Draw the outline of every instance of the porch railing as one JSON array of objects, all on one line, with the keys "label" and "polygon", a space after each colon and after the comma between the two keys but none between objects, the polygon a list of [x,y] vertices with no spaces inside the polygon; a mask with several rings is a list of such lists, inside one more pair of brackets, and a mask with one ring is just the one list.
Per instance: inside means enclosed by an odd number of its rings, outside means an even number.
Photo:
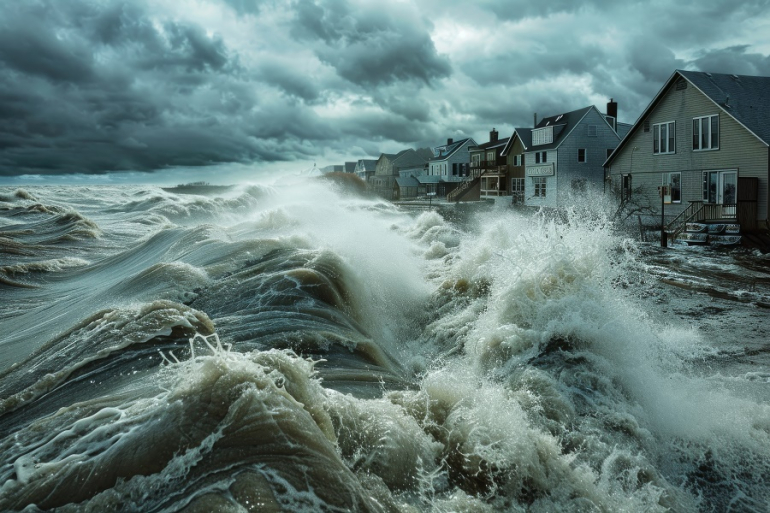
[{"label": "porch railing", "polygon": [[665,231],[674,239],[685,229],[687,223],[692,222],[697,222],[709,220],[714,220],[737,219],[737,204],[705,204],[701,201],[692,201],[689,206],[666,225]]}]

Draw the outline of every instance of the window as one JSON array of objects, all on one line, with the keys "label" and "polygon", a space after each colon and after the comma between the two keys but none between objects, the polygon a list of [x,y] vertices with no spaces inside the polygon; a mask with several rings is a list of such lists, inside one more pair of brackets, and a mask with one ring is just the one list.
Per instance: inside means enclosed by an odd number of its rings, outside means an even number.
[{"label": "window", "polygon": [[598,131],[598,129],[597,125],[587,125],[587,136],[592,137],[597,137]]},{"label": "window", "polygon": [[494,164],[496,161],[496,156],[494,151],[490,151],[486,153],[487,160],[490,164]]},{"label": "window", "polygon": [[540,152],[536,152],[535,155],[535,163],[540,163],[541,161],[541,156]]},{"label": "window", "polygon": [[663,173],[662,184],[663,186],[667,186],[670,188],[669,192],[671,200],[671,203],[681,203],[681,172],[674,172],[672,173]]},{"label": "window", "polygon": [[534,188],[534,196],[543,198],[546,197],[546,191],[547,193],[546,185],[547,181],[546,177],[539,177],[535,176],[537,177],[532,177]]},{"label": "window", "polygon": [[453,163],[452,166],[452,172],[453,176],[457,176],[458,174],[458,165],[457,163]]},{"label": "window", "polygon": [[675,152],[675,124],[672,120],[671,122],[653,124],[653,154],[670,154]]},{"label": "window", "polygon": [[548,152],[544,151],[542,153],[542,162],[545,163],[547,162],[547,153]]},{"label": "window", "polygon": [[545,144],[549,144],[553,142],[553,126],[548,126],[543,128],[532,130],[532,145],[535,146]]},{"label": "window", "polygon": [[475,167],[479,167],[480,163],[481,154],[479,153],[475,153],[471,155],[471,162],[474,168]]},{"label": "window", "polygon": [[712,115],[697,118],[693,118],[693,149],[694,151],[719,149],[719,115]]},{"label": "window", "polygon": [[632,175],[628,174],[622,175],[621,194],[621,200],[630,200],[631,196],[632,188]]},{"label": "window", "polygon": [[586,149],[582,148],[580,148],[579,150],[578,148],[578,153],[577,158],[579,163],[585,163],[586,161]]}]

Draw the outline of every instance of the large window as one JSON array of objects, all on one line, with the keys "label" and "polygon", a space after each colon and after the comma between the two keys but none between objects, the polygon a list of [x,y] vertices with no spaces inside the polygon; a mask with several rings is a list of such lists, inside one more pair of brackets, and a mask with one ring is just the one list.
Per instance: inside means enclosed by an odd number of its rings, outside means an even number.
[{"label": "large window", "polygon": [[659,123],[653,125],[653,154],[670,154],[675,152],[675,122],[671,121],[672,122]]},{"label": "large window", "polygon": [[697,151],[704,150],[713,150],[719,148],[719,115],[712,115],[697,118],[693,118],[693,150]]},{"label": "large window", "polygon": [[662,184],[664,186],[668,186],[672,204],[673,203],[681,203],[681,172],[674,172],[672,173],[663,173]]},{"label": "large window", "polygon": [[543,198],[546,197],[547,188],[546,187],[547,181],[547,177],[539,177],[535,176],[537,177],[532,177],[534,188],[534,196]]}]

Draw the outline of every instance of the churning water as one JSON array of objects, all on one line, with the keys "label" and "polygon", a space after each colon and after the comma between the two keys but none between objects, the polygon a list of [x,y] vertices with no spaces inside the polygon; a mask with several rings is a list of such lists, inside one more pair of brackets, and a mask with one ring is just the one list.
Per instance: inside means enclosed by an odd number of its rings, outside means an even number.
[{"label": "churning water", "polygon": [[153,187],[46,187],[0,190],[0,511],[127,511],[770,511],[770,361],[767,342],[769,262],[757,254],[675,248],[663,251],[637,243],[617,231],[599,206],[567,212],[557,219],[497,207],[453,222],[435,212],[406,213],[385,202],[347,195],[324,182],[241,186],[202,195],[180,194]]}]

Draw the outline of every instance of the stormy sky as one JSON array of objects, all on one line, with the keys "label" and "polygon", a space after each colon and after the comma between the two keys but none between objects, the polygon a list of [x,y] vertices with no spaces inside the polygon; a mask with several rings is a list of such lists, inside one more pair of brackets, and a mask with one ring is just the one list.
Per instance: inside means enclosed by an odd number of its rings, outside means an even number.
[{"label": "stormy sky", "polygon": [[534,111],[544,117],[594,104],[603,111],[610,96],[619,102],[620,121],[633,122],[675,68],[770,76],[770,0],[626,1],[422,0],[418,1],[318,0],[21,0],[0,2],[0,178],[23,176],[31,180],[60,175],[107,176],[118,170],[137,179],[182,171],[192,177],[231,178],[238,173],[285,170],[294,171],[392,152],[407,147],[436,145],[450,137],[472,136],[484,143],[492,126],[507,137],[514,126],[531,126]]}]

